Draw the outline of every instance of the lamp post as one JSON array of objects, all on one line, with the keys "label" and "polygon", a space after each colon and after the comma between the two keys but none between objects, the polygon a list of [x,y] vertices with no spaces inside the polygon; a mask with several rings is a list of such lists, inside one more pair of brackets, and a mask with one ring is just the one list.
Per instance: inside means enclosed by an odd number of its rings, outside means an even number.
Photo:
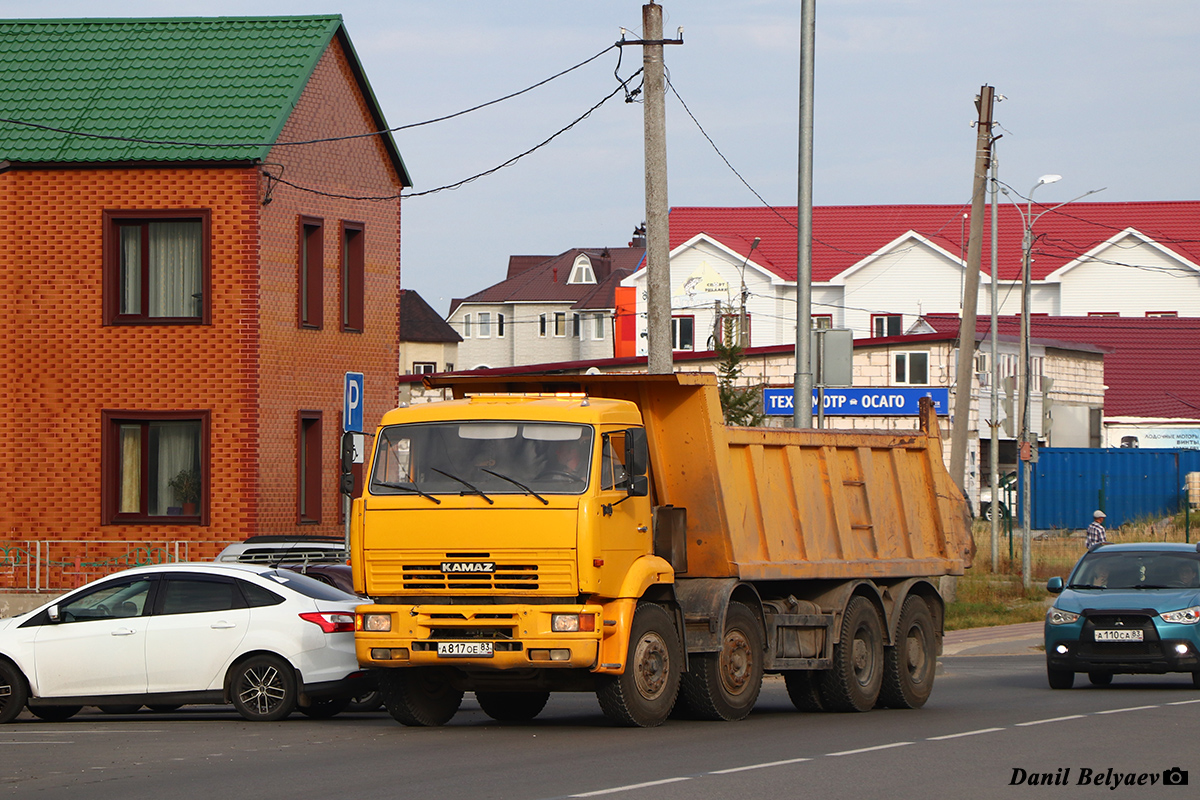
[{"label": "lamp post", "polygon": [[747,292],[745,280],[745,271],[750,257],[761,241],[760,237],[755,237],[745,258],[741,270],[741,302],[739,316],[739,346],[745,348],[749,346],[749,338],[747,334],[746,302]]},{"label": "lamp post", "polygon": [[[1020,333],[1020,364],[1019,369],[1020,411],[1018,447],[1022,470],[1022,562],[1023,586],[1027,589],[1031,587],[1031,458],[1036,437],[1030,438],[1031,366],[1030,350],[1031,260],[1032,246],[1036,239],[1033,233],[1034,224],[1045,214],[1104,189],[1091,190],[1075,198],[1045,209],[1036,216],[1032,215],[1032,197],[1038,187],[1061,180],[1062,175],[1048,174],[1041,177],[1028,193],[1026,209],[1022,210],[1019,203],[1013,202],[1020,215],[1024,231],[1022,242],[1022,303]],[[1002,193],[1009,196],[1007,189],[1001,188]]]}]

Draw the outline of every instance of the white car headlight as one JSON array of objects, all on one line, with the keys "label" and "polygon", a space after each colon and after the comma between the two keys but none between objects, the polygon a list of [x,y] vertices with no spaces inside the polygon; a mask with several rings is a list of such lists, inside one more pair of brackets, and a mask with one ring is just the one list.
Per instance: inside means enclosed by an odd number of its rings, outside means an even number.
[{"label": "white car headlight", "polygon": [[1165,622],[1181,624],[1195,624],[1200,622],[1200,606],[1195,606],[1185,609],[1163,613],[1159,615]]},{"label": "white car headlight", "polygon": [[1047,623],[1051,625],[1060,625],[1074,623],[1080,618],[1079,614],[1063,610],[1056,607],[1051,607],[1048,611],[1046,617]]}]

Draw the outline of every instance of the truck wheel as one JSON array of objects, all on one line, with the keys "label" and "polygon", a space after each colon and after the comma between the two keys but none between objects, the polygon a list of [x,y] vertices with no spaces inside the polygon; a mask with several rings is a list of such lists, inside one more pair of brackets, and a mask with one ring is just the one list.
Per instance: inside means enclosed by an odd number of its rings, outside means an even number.
[{"label": "truck wheel", "polygon": [[668,718],[678,694],[683,657],[680,642],[671,616],[662,606],[645,602],[638,604],[633,617],[628,654],[624,671],[621,675],[599,675],[597,698],[605,715],[619,724],[627,726],[652,727],[660,725]]},{"label": "truck wheel", "polygon": [[11,722],[19,715],[24,708],[28,697],[28,693],[23,676],[15,666],[8,662],[0,660],[0,724]]},{"label": "truck wheel", "polygon": [[257,722],[279,721],[287,717],[296,708],[297,698],[296,675],[292,665],[284,659],[271,655],[258,655],[249,658],[234,667],[230,677],[230,695],[236,711],[246,720]]},{"label": "truck wheel", "polygon": [[850,600],[843,614],[839,643],[834,647],[832,668],[822,673],[819,682],[820,696],[823,707],[832,711],[866,711],[872,708],[878,699],[883,679],[882,623],[875,607],[866,597],[856,596]]},{"label": "truck wheel", "polygon": [[732,602],[727,610],[725,630],[720,652],[693,655],[689,671],[681,677],[681,692],[691,710],[701,719],[720,720],[737,720],[745,718],[751,711],[759,695],[763,678],[764,636],[760,623],[749,607],[742,603]]},{"label": "truck wheel", "polygon": [[348,697],[331,697],[311,700],[309,706],[299,706],[299,711],[304,715],[312,719],[330,719],[348,708],[352,699]]},{"label": "truck wheel", "polygon": [[809,671],[788,671],[784,673],[785,683],[788,695],[796,709],[803,712],[820,712],[824,710],[818,688],[820,673]]},{"label": "truck wheel", "polygon": [[518,692],[485,692],[476,691],[475,696],[482,710],[494,720],[508,722],[521,722],[533,720],[544,708],[549,698],[549,692],[526,691]]},{"label": "truck wheel", "polygon": [[1068,670],[1054,669],[1047,666],[1047,677],[1050,688],[1055,689],[1070,689],[1073,685],[1075,675],[1073,671]]},{"label": "truck wheel", "polygon": [[379,677],[379,688],[388,712],[398,721],[407,726],[424,727],[434,727],[446,724],[458,712],[464,692],[452,687],[447,671],[434,667],[384,670]]},{"label": "truck wheel", "polygon": [[1111,685],[1113,678],[1113,673],[1102,671],[1093,671],[1088,673],[1089,680],[1092,685],[1099,686],[1107,686]]},{"label": "truck wheel", "polygon": [[923,706],[931,695],[936,669],[936,640],[932,616],[925,600],[918,596],[908,596],[902,607],[894,646],[884,649],[884,677],[879,701],[885,707],[915,709]]}]

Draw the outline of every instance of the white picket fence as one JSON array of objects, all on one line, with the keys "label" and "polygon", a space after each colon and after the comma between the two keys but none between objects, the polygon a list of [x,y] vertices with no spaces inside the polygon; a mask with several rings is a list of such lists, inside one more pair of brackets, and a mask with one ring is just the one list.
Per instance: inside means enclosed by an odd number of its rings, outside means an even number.
[{"label": "white picket fence", "polygon": [[68,590],[109,574],[135,566],[185,561],[200,557],[201,543],[181,540],[155,541],[91,540],[44,540],[10,541],[0,540],[0,592],[39,592]]}]

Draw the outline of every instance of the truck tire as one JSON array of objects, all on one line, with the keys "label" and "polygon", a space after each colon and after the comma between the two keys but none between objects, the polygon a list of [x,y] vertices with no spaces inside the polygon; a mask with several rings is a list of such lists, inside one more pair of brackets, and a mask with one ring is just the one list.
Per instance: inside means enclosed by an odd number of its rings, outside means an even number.
[{"label": "truck tire", "polygon": [[28,697],[28,692],[23,675],[14,665],[6,661],[0,660],[0,724],[11,722],[19,715],[24,708]]},{"label": "truck tire", "polygon": [[352,698],[346,697],[328,697],[309,701],[309,706],[299,706],[298,710],[304,715],[312,719],[329,719],[346,710],[350,704]]},{"label": "truck tire", "polygon": [[532,720],[543,710],[548,701],[549,692],[528,691],[512,692],[498,692],[476,691],[475,696],[482,710],[494,720],[506,722],[523,722]]},{"label": "truck tire", "polygon": [[880,704],[886,707],[913,709],[922,707],[931,695],[936,669],[936,635],[932,616],[928,604],[919,596],[911,595],[905,601],[902,607],[893,647],[884,648],[884,678],[880,695]]},{"label": "truck tire", "polygon": [[820,712],[824,710],[820,697],[819,688],[819,681],[820,673],[812,671],[788,671],[783,674],[788,695],[796,709],[803,712]]},{"label": "truck tire", "polygon": [[446,672],[436,667],[385,669],[378,678],[379,688],[388,712],[398,721],[407,726],[422,727],[434,727],[446,724],[458,712],[464,692],[453,687]]},{"label": "truck tire", "polygon": [[610,719],[624,726],[653,727],[660,725],[668,718],[678,694],[683,657],[682,647],[671,616],[663,607],[653,603],[643,602],[638,604],[633,617],[628,653],[624,671],[619,675],[603,675],[598,678],[597,697],[603,712]]},{"label": "truck tire", "polygon": [[833,651],[833,667],[820,674],[819,688],[822,705],[826,710],[844,712],[861,712],[870,710],[878,699],[883,680],[884,667],[883,662],[882,625],[878,611],[868,599],[862,596],[855,596],[848,603],[843,614],[839,640]]},{"label": "truck tire", "polygon": [[724,634],[719,652],[692,655],[689,671],[681,677],[681,693],[693,714],[701,719],[730,721],[742,719],[749,715],[759,695],[763,678],[764,652],[764,633],[756,616],[744,603],[732,602],[727,610]]}]

